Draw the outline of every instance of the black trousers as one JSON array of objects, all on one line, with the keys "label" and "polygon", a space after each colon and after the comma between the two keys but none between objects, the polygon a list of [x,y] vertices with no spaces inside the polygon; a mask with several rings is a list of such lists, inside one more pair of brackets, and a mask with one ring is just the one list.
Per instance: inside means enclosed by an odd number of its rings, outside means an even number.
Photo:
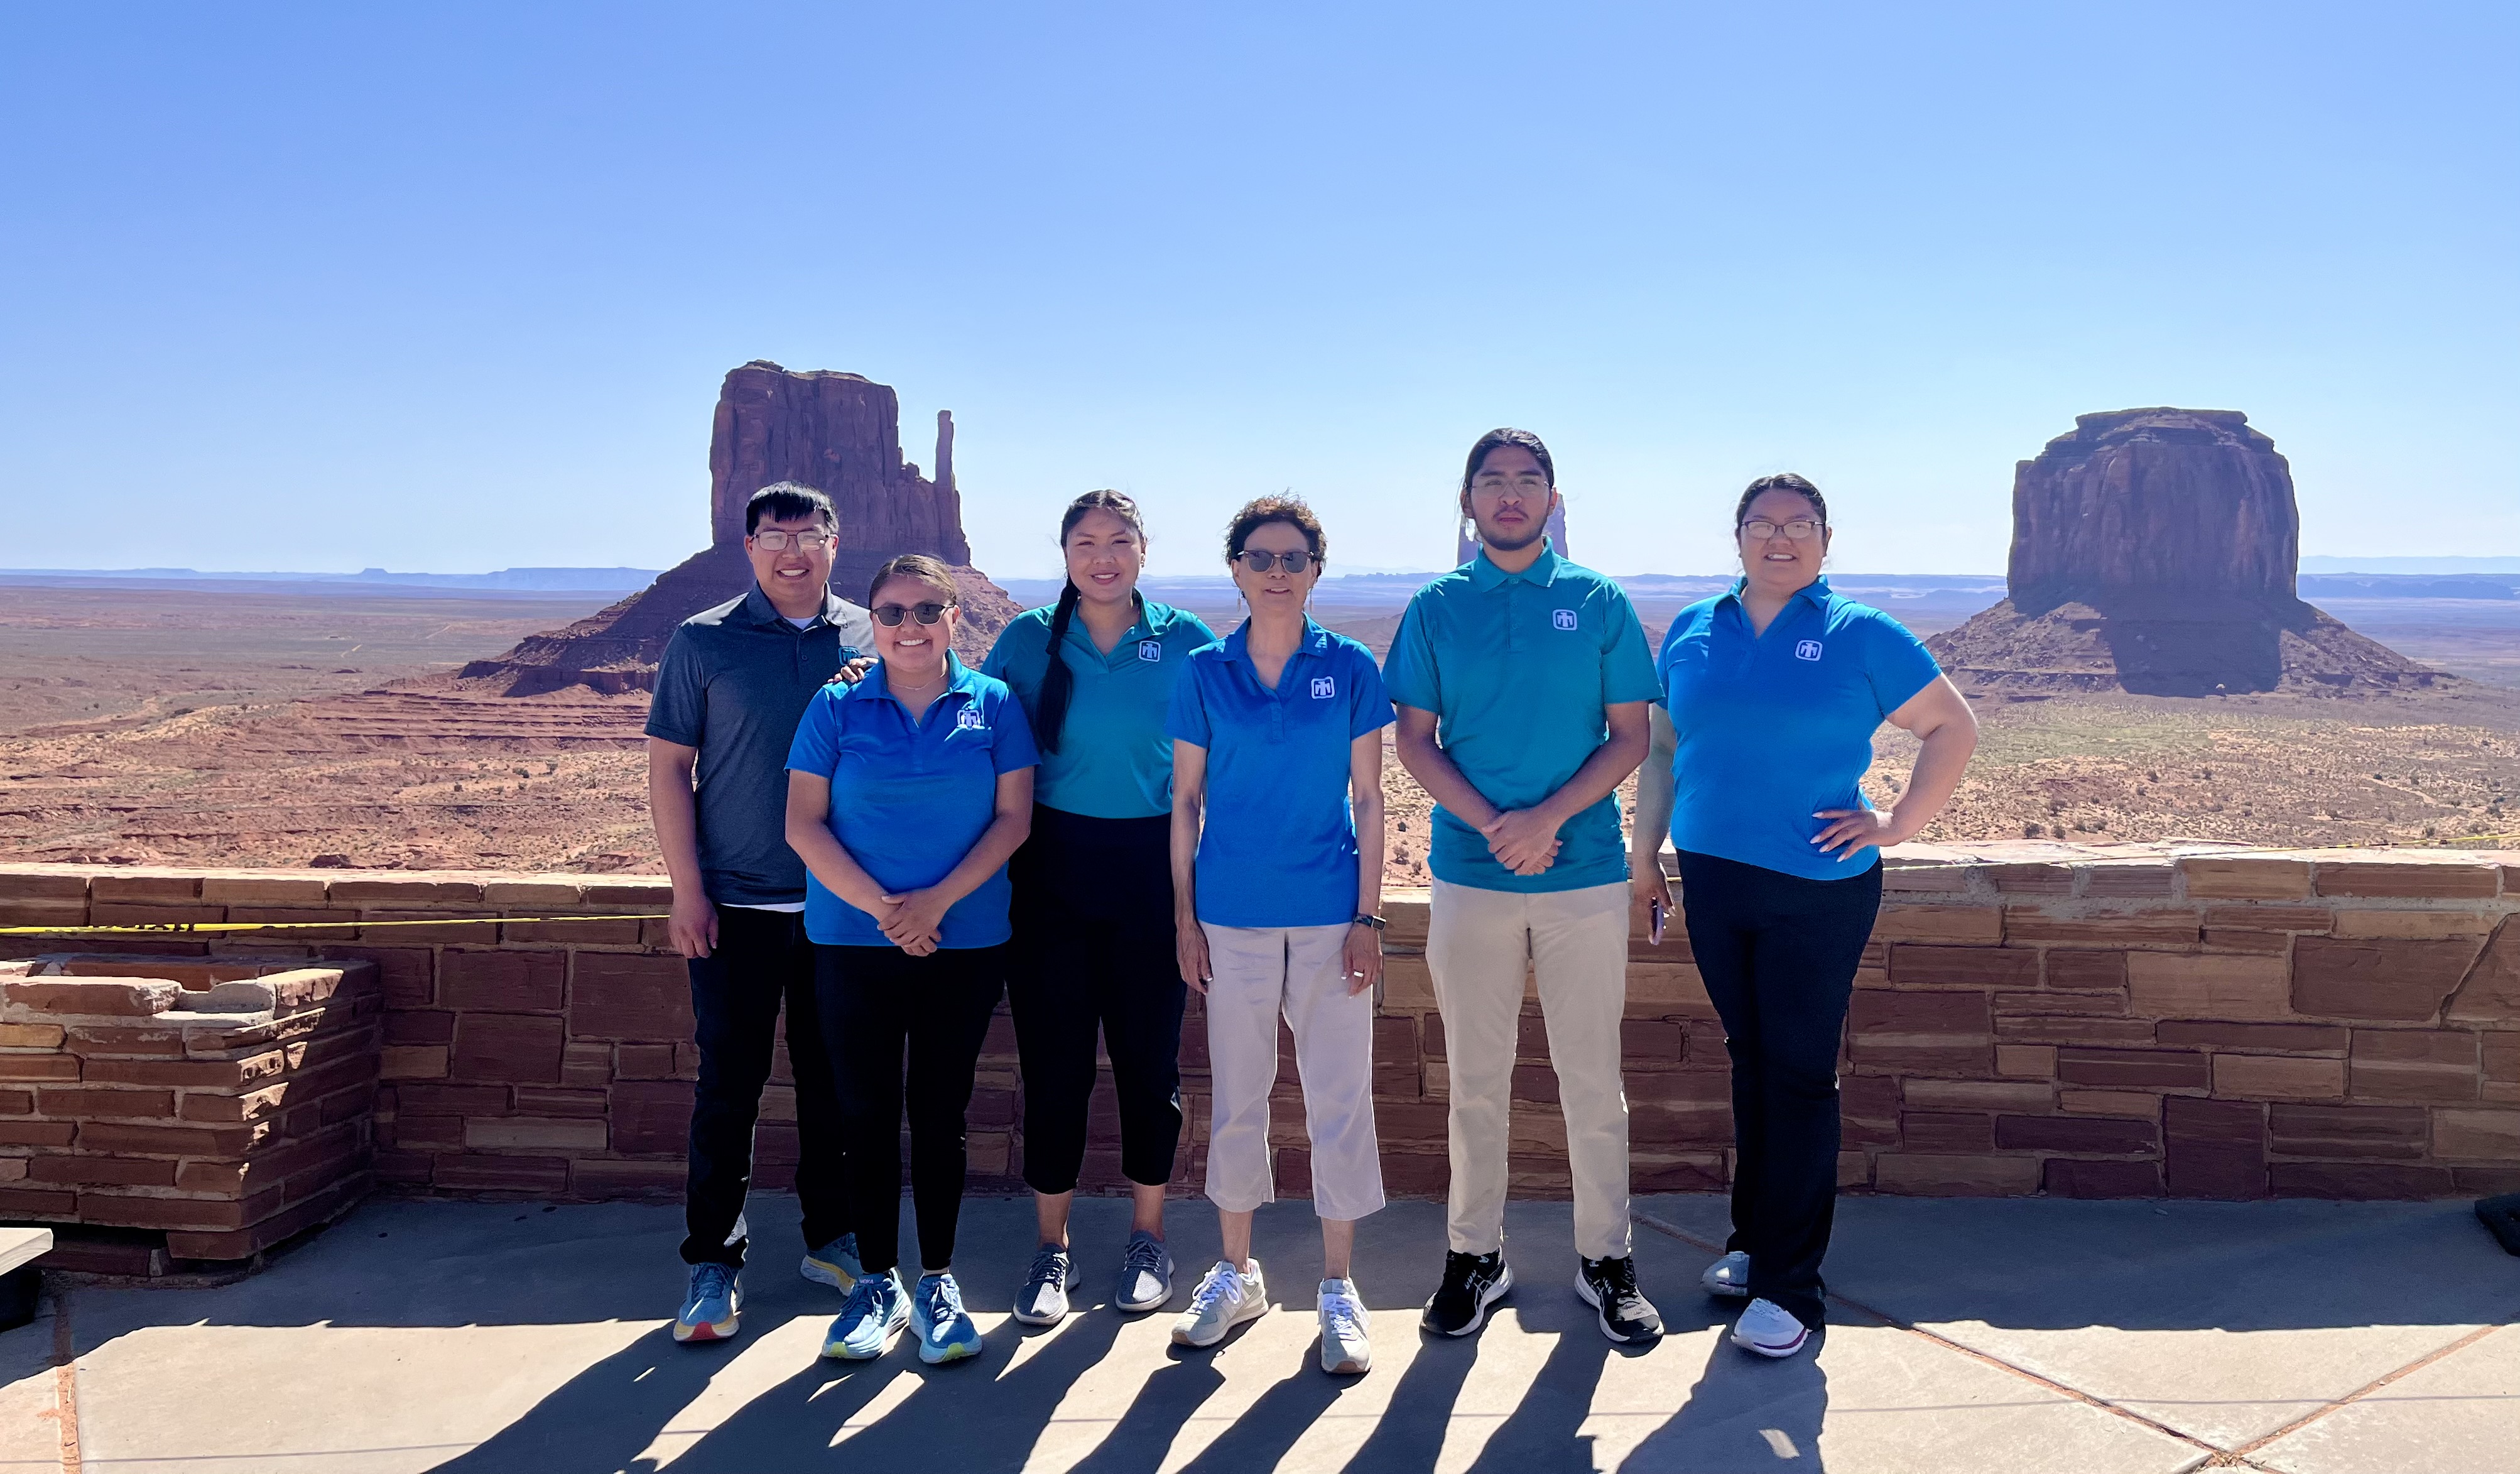
[{"label": "black trousers", "polygon": [[1057,1195],[1076,1188],[1086,1149],[1088,1106],[1098,1074],[1097,1035],[1109,1058],[1120,1117],[1123,1175],[1133,1182],[1159,1187],[1170,1180],[1183,1124],[1179,1092],[1179,1049],[1187,992],[1177,962],[1169,850],[1169,816],[1106,820],[1036,806],[1030,837],[1012,862],[1014,937],[1010,966],[1010,999],[1024,1084],[1023,1175],[1034,1191]]},{"label": "black trousers", "polygon": [[1696,965],[1728,1035],[1737,1157],[1732,1201],[1733,1230],[1727,1247],[1750,1256],[1750,1295],[1770,1300],[1813,1328],[1824,1323],[1822,1262],[1832,1228],[1840,1130],[1836,1061],[1856,971],[1876,920],[1883,886],[1880,865],[1842,879],[1819,881],[1686,851],[1679,855],[1686,925]]},{"label": "black trousers", "polygon": [[771,1074],[775,1029],[785,1003],[788,1053],[795,1088],[799,1150],[796,1182],[807,1248],[818,1247],[849,1231],[837,1100],[815,997],[813,948],[805,937],[800,914],[719,907],[719,940],[710,956],[688,961],[700,1062],[690,1132],[686,1208],[687,1237],[680,1251],[685,1262],[742,1266],[748,1242],[738,1232],[751,1176],[753,1140],[762,1090]]},{"label": "black trousers", "polygon": [[848,1199],[863,1267],[872,1273],[894,1269],[899,1264],[900,1137],[906,1096],[911,1142],[911,1179],[922,1263],[928,1272],[944,1271],[952,1263],[967,1170],[967,1115],[978,1056],[1003,989],[1006,947],[945,949],[915,958],[894,946],[816,945],[816,987],[827,1037],[840,1073],[839,1102],[847,1150]]}]

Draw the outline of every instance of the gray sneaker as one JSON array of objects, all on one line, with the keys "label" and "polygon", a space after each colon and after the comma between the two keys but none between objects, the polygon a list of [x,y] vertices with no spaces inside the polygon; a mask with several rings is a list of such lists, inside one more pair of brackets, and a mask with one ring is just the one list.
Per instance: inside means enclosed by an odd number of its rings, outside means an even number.
[{"label": "gray sneaker", "polygon": [[1133,1233],[1126,1247],[1114,1302],[1123,1313],[1138,1313],[1161,1309],[1171,1298],[1174,1264],[1162,1240],[1142,1229]]},{"label": "gray sneaker", "polygon": [[1251,1274],[1245,1275],[1229,1262],[1220,1260],[1205,1275],[1194,1292],[1190,1307],[1175,1321],[1170,1336],[1176,1344],[1197,1348],[1211,1347],[1223,1339],[1235,1325],[1257,1317],[1269,1311],[1265,1283],[1257,1260],[1251,1262]]},{"label": "gray sneaker", "polygon": [[1746,1252],[1732,1251],[1725,1254],[1706,1268],[1701,1275],[1701,1286],[1711,1295],[1729,1298],[1748,1298],[1750,1262]]},{"label": "gray sneaker", "polygon": [[1017,1322],[1041,1327],[1058,1324],[1069,1312],[1067,1290],[1072,1278],[1072,1263],[1067,1250],[1056,1245],[1043,1245],[1034,1256],[1024,1283],[1014,1299],[1012,1313]]}]

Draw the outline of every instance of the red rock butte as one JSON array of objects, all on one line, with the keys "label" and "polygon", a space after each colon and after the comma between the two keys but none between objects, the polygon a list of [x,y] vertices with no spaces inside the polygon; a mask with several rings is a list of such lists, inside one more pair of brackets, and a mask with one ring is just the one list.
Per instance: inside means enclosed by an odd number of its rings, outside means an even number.
[{"label": "red rock butte", "polygon": [[2295,595],[2300,521],[2288,462],[2240,411],[2158,407],[2079,415],[2076,428],[2016,467],[2007,599],[1926,642],[1965,690],[2029,695],[2106,691],[2176,697],[2269,692],[2356,696],[2448,688],[2457,682],[2356,632]]},{"label": "red rock butte", "polygon": [[667,640],[684,619],[743,593],[753,580],[742,547],[744,504],[759,487],[785,481],[810,485],[831,496],[839,519],[832,586],[852,602],[865,599],[867,581],[884,561],[903,553],[930,553],[954,567],[966,613],[958,645],[975,662],[1016,611],[1011,599],[971,566],[951,461],[954,428],[950,411],[938,411],[934,480],[902,456],[896,391],[855,374],[823,370],[795,371],[756,359],[727,373],[714,413],[710,452],[710,547],[662,575],[647,589],[565,628],[530,637],[501,656],[469,664],[462,677],[503,682],[503,694],[522,697],[578,685],[610,693],[651,688]]}]

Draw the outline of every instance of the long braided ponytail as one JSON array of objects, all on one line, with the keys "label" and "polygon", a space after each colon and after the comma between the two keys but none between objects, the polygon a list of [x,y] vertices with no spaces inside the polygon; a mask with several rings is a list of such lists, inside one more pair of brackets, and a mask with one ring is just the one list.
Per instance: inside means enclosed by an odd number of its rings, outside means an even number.
[{"label": "long braided ponytail", "polygon": [[[1048,662],[1031,719],[1036,744],[1043,752],[1058,753],[1073,690],[1073,674],[1065,661],[1062,648],[1082,594],[1071,578],[1064,583],[1052,615],[1048,635]],[[1127,523],[1143,541],[1145,528],[1136,501],[1117,490],[1097,489],[1078,496],[1063,513],[1060,528],[1062,553],[1068,536],[1088,512],[1105,511]]]}]

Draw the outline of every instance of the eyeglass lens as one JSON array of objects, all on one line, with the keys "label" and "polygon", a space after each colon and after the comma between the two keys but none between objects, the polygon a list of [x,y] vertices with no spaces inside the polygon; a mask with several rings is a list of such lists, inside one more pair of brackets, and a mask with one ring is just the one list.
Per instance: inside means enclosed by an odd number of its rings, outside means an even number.
[{"label": "eyeglass lens", "polygon": [[792,532],[774,529],[758,531],[752,535],[757,546],[768,551],[783,551],[792,542],[801,550],[814,551],[835,543],[835,534],[824,531],[810,531]]},{"label": "eyeglass lens", "polygon": [[914,606],[887,604],[878,606],[871,611],[874,618],[887,627],[898,627],[907,618],[914,617],[921,625],[932,625],[938,623],[947,605],[935,602],[922,602]]},{"label": "eyeglass lens", "polygon": [[1821,526],[1818,522],[1806,519],[1797,519],[1778,524],[1760,519],[1754,519],[1742,524],[1742,531],[1752,539],[1765,540],[1775,538],[1780,531],[1790,540],[1806,540],[1815,535]]},{"label": "eyeglass lens", "polygon": [[1302,573],[1313,561],[1310,551],[1296,550],[1276,554],[1256,549],[1248,549],[1238,556],[1244,567],[1255,573],[1264,574],[1281,565],[1289,573]]}]

